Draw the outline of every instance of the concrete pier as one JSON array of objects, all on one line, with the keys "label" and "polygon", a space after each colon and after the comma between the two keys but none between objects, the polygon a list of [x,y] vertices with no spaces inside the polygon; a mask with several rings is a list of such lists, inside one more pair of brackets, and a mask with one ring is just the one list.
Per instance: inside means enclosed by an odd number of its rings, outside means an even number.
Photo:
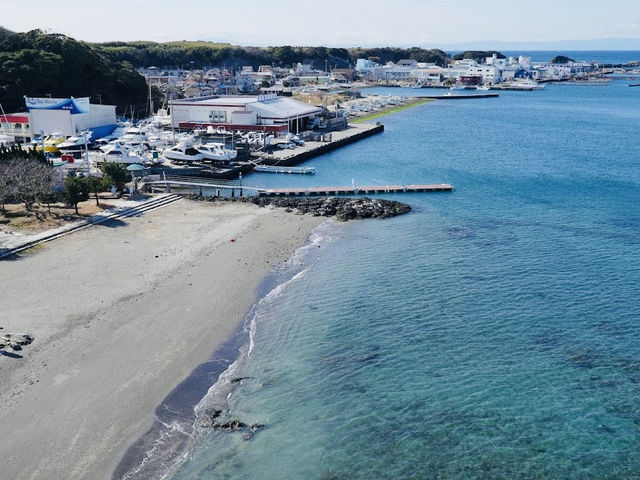
[{"label": "concrete pier", "polygon": [[307,160],[331,151],[341,147],[384,131],[384,125],[380,124],[371,124],[364,123],[360,124],[350,124],[346,130],[329,132],[325,135],[326,141],[307,141],[303,146],[299,146],[293,149],[277,150],[270,154],[261,157],[260,163],[266,165],[290,166],[299,164]]}]

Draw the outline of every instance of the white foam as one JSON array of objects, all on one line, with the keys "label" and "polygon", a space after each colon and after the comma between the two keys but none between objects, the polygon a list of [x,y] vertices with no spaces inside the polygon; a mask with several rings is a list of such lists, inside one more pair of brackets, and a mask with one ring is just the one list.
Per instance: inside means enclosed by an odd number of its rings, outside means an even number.
[{"label": "white foam", "polygon": [[314,254],[320,244],[328,245],[335,240],[336,222],[326,221],[315,228],[309,235],[309,242],[296,250],[288,261],[275,268],[281,272],[302,269],[289,279],[277,285],[271,290],[252,307],[245,320],[245,330],[248,334],[248,342],[240,348],[240,352],[237,359],[223,372],[194,409],[196,416],[206,408],[213,405],[224,406],[233,390],[231,381],[237,374],[246,360],[250,357],[255,345],[255,337],[259,319],[267,312],[274,301],[281,297],[290,285],[298,281],[306,275],[313,264],[320,257]]}]

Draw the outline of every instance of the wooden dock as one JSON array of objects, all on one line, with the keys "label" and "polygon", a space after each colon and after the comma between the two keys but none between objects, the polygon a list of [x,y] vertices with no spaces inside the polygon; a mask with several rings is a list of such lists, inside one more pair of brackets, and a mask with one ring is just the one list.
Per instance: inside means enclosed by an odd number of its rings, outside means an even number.
[{"label": "wooden dock", "polygon": [[379,194],[402,193],[431,192],[452,192],[455,188],[450,184],[427,184],[423,185],[415,184],[410,185],[393,185],[371,186],[345,187],[318,187],[302,188],[280,189],[267,189],[258,191],[259,196],[329,196],[352,195],[364,195]]}]

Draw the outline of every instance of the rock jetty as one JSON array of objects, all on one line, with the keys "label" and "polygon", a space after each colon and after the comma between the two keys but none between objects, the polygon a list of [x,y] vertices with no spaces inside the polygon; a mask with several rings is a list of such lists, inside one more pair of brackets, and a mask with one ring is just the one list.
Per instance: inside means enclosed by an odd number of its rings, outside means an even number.
[{"label": "rock jetty", "polygon": [[205,197],[195,195],[187,197],[193,200],[210,201],[214,202],[221,201],[241,202],[252,203],[261,207],[272,206],[285,209],[289,211],[316,216],[335,217],[342,222],[355,219],[378,218],[388,218],[411,212],[411,206],[400,202],[389,200],[366,197],[315,197],[311,198],[301,197],[259,197],[255,196],[234,198],[212,197]]}]

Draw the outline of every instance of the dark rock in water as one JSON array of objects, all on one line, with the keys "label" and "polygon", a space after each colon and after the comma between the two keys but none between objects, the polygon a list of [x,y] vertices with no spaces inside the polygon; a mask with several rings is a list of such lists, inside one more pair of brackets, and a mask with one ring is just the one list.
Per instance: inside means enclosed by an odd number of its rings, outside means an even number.
[{"label": "dark rock in water", "polygon": [[227,432],[240,430],[247,428],[247,425],[236,419],[230,421],[222,424],[217,424],[213,425],[213,429]]},{"label": "dark rock in water", "polygon": [[203,414],[201,420],[200,418],[200,423],[202,427],[215,427],[216,423],[215,420],[219,418],[222,414],[222,410],[214,408],[207,408]]},{"label": "dark rock in water", "polygon": [[261,424],[253,424],[248,428],[253,432],[254,432],[265,427],[265,425]]},{"label": "dark rock in water", "polygon": [[244,380],[248,378],[246,377],[236,377],[232,379],[229,382],[233,384],[242,382]]},{"label": "dark rock in water", "polygon": [[194,200],[221,201],[236,201],[255,204],[262,208],[268,205],[280,208],[284,208],[288,213],[297,210],[298,213],[326,217],[335,216],[338,220],[345,221],[354,219],[377,218],[386,218],[401,215],[412,211],[410,206],[400,202],[389,200],[363,197],[243,197],[230,199],[213,197],[205,198],[198,196],[188,197]]}]

